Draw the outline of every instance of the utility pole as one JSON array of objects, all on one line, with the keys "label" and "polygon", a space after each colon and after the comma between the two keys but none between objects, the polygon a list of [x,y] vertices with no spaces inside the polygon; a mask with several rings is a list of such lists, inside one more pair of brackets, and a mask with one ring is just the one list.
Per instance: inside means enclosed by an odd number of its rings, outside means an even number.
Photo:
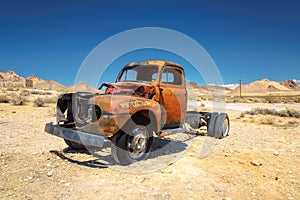
[{"label": "utility pole", "polygon": [[239,80],[240,86],[240,97],[242,97],[242,79]]}]

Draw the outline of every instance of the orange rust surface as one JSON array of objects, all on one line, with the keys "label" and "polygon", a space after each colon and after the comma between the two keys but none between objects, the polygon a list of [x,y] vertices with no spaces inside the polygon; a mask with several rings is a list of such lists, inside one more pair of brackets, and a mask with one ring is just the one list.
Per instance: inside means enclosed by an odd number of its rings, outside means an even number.
[{"label": "orange rust surface", "polygon": [[[184,74],[183,68],[177,64],[163,61],[146,61],[148,62],[136,63],[131,63],[126,66],[147,65],[156,65],[158,70],[156,79],[150,82],[123,82],[109,83],[105,85],[107,87],[106,94],[95,97],[92,99],[93,103],[99,106],[104,112],[114,115],[110,117],[103,117],[98,120],[102,131],[108,135],[112,135],[120,129],[132,115],[140,111],[149,110],[153,112],[157,121],[157,130],[161,129],[163,125],[180,125],[184,119],[186,110],[187,98]],[[168,82],[164,82],[164,75],[170,73],[173,72],[173,83]],[[121,71],[117,79],[119,81],[123,72]],[[127,67],[125,66],[123,70]]]},{"label": "orange rust surface", "polygon": [[[157,121],[160,122],[161,118],[160,105],[155,101],[139,97],[119,95],[101,95],[93,98],[92,100],[94,104],[99,106],[106,114],[102,114],[99,120],[100,131],[104,133],[108,136],[110,136],[114,134],[130,119],[132,115],[140,111],[151,111],[154,115]],[[158,131],[160,128],[159,123],[157,123],[158,127],[157,126]]]}]

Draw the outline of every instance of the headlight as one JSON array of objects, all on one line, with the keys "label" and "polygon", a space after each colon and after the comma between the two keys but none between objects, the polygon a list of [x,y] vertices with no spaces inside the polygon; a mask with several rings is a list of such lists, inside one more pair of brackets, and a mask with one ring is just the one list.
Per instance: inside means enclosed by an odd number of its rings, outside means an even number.
[{"label": "headlight", "polygon": [[98,120],[101,116],[101,108],[100,110],[99,106],[95,105],[89,105],[88,110],[88,120],[92,122],[94,122]]}]

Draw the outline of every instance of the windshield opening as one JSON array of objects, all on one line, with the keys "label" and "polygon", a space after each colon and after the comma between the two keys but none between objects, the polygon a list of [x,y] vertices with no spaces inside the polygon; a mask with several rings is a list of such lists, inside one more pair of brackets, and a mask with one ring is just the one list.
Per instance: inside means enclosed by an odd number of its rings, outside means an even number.
[{"label": "windshield opening", "polygon": [[151,82],[156,80],[158,71],[158,67],[154,65],[138,65],[140,66],[128,67],[124,68],[124,69],[121,75],[118,80],[118,82],[133,82],[142,81]]}]

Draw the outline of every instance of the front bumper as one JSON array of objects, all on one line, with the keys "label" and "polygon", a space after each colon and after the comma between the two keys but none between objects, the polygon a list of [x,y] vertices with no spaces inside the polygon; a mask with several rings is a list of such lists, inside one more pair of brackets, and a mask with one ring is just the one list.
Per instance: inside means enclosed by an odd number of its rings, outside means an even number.
[{"label": "front bumper", "polygon": [[72,141],[83,144],[87,146],[90,146],[103,147],[105,138],[104,134],[102,135],[97,135],[86,132],[79,130],[74,130],[62,127],[58,125],[54,125],[51,121],[51,123],[47,123],[45,126],[45,132],[46,132],[55,136],[59,137]]}]

